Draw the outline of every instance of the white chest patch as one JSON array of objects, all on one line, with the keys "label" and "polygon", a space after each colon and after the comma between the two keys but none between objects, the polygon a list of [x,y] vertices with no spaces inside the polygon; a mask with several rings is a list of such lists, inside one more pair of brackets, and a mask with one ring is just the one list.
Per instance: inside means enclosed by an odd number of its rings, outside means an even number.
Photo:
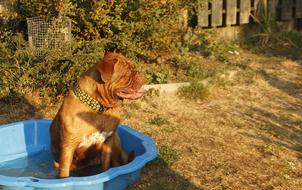
[{"label": "white chest patch", "polygon": [[103,143],[107,138],[111,136],[113,132],[111,131],[109,132],[96,132],[88,136],[83,137],[79,145],[79,147],[89,147],[97,143]]}]

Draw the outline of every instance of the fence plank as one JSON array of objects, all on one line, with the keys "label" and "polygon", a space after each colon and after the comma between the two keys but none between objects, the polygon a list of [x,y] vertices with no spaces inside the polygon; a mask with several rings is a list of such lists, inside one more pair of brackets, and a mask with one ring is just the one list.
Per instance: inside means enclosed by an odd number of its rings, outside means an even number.
[{"label": "fence plank", "polygon": [[249,19],[251,7],[251,2],[247,0],[241,0],[240,3],[240,24],[244,24],[249,23]]},{"label": "fence plank", "polygon": [[197,17],[198,21],[198,26],[201,27],[205,27],[209,26],[208,11],[208,2],[203,0],[198,0],[198,11],[197,9],[198,13]]},{"label": "fence plank", "polygon": [[283,0],[282,2],[281,15],[281,19],[284,20],[291,20],[292,18],[292,13],[293,1],[291,0]]},{"label": "fence plank", "polygon": [[235,0],[228,0],[226,5],[226,24],[229,25],[236,24],[236,20],[237,8],[237,1]]},{"label": "fence plank", "polygon": [[296,18],[302,18],[302,0],[296,0]]},{"label": "fence plank", "polygon": [[212,0],[212,24],[210,25],[215,26],[221,26],[222,24],[222,15],[223,5],[223,1],[221,0]]}]

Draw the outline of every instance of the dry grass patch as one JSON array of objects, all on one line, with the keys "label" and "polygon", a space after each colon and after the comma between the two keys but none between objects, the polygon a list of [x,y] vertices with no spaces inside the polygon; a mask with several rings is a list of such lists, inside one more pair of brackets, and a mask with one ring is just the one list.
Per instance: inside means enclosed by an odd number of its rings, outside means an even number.
[{"label": "dry grass patch", "polygon": [[[296,62],[290,63],[283,59],[277,59],[271,63],[271,58],[263,58],[258,62],[253,56],[248,66],[244,69],[239,67],[231,82],[227,80],[224,86],[219,85],[212,88],[206,101],[194,101],[177,97],[173,95],[163,95],[144,102],[141,112],[148,118],[155,114],[159,114],[163,117],[168,118],[171,124],[179,126],[176,130],[170,133],[164,133],[158,126],[146,125],[132,117],[124,121],[142,132],[151,133],[158,147],[168,144],[173,146],[180,154],[180,159],[161,169],[162,176],[155,172],[153,168],[160,168],[157,162],[151,163],[143,173],[141,180],[130,189],[157,189],[156,184],[161,183],[160,189],[288,189],[299,189],[302,184],[302,165],[301,161],[302,155],[301,141],[302,127],[302,114],[301,77],[301,65]],[[178,179],[179,184],[163,183],[163,181],[172,181]],[[165,171],[172,171],[173,175],[165,175]],[[147,181],[148,185],[140,188],[140,186]],[[281,70],[282,74],[275,76]]]}]

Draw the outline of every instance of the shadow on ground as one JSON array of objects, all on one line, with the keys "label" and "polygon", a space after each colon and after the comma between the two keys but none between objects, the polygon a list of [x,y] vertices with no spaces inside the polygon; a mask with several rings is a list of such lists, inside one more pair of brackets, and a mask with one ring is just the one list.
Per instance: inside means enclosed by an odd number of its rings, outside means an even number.
[{"label": "shadow on ground", "polygon": [[[302,60],[302,36],[301,32],[298,32],[293,30],[287,29],[282,36],[276,35],[281,33],[279,32],[265,32],[261,31],[261,26],[255,23],[251,23],[241,28],[239,35],[238,35],[242,41],[242,48],[250,50],[257,54],[261,54],[268,57],[280,57],[289,59],[294,60]],[[279,27],[282,28],[282,26]],[[272,30],[274,29],[270,28]]]},{"label": "shadow on ground", "polygon": [[[280,147],[291,149],[298,152],[302,157],[302,121],[293,121],[285,117],[257,108],[252,108],[252,107],[248,110],[252,112],[253,116],[247,116],[252,118],[252,121],[256,124],[258,128],[266,133],[266,134],[259,134],[256,135],[244,134],[250,137],[260,139],[268,144],[272,144],[276,145]],[[271,135],[270,136],[266,135],[267,134]]]},{"label": "shadow on ground", "polygon": [[8,95],[0,99],[0,124],[2,124],[16,121],[25,120],[33,118],[40,118],[43,116],[42,115],[36,107],[31,103],[21,94],[17,92],[13,91],[11,91]]},{"label": "shadow on ground", "polygon": [[[300,81],[300,84],[296,82],[285,80],[279,77],[274,76],[266,74],[264,74],[264,77],[267,82],[272,86],[291,96],[301,103],[302,101],[302,81]],[[302,65],[298,68],[302,70]],[[300,79],[302,79],[301,77]]]},{"label": "shadow on ground", "polygon": [[272,94],[268,95],[271,102],[270,102],[273,108],[269,108],[263,105],[261,106],[252,106],[248,107],[247,112],[242,116],[251,123],[255,124],[256,128],[261,130],[262,132],[258,134],[254,135],[249,134],[245,133],[246,136],[261,140],[269,145],[272,144],[276,146],[276,147],[290,149],[296,152],[299,158],[302,159],[302,80],[298,78],[302,72],[302,66],[300,65],[298,66],[299,71],[295,71],[295,73],[289,69],[287,71],[287,76],[291,76],[294,75],[294,78],[289,79],[285,79],[280,76],[276,76],[264,73],[264,80],[267,81],[270,86],[280,91],[280,94],[276,95]]},{"label": "shadow on ground", "polygon": [[181,175],[174,172],[163,159],[157,157],[154,161],[146,165],[142,172],[141,178],[134,185],[130,186],[127,190],[200,190],[200,188],[198,188],[188,180],[181,176]]}]

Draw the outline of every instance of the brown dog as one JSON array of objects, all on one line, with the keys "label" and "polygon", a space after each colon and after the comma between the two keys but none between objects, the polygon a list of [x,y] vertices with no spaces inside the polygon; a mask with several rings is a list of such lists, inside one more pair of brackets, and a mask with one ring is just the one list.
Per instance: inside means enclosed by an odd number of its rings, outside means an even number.
[{"label": "brown dog", "polygon": [[124,99],[135,99],[140,98],[143,94],[143,87],[144,79],[143,74],[134,70],[134,65],[122,55],[115,53],[107,53],[101,61],[80,76],[77,87],[69,92],[65,97],[62,105],[52,122],[50,129],[51,139],[51,149],[55,165],[59,171],[59,177],[66,177],[70,176],[70,171],[80,170],[95,164],[101,164],[101,171],[105,171],[111,166],[117,166],[129,162],[129,157],[121,147],[119,138],[116,133],[116,129],[120,121],[119,106],[120,102]]}]

